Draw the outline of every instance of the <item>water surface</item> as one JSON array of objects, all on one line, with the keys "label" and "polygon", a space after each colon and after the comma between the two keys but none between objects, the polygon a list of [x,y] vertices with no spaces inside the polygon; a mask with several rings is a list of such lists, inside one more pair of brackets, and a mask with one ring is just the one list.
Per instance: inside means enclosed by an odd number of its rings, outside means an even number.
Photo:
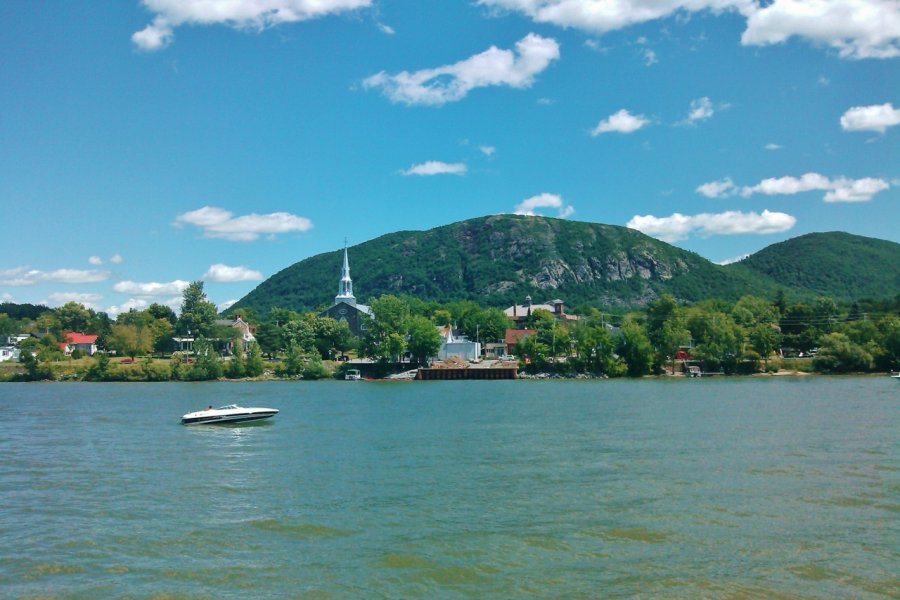
[{"label": "water surface", "polygon": [[[816,377],[679,381],[302,382],[173,384],[0,384],[0,408],[6,420],[0,439],[0,597],[242,598],[247,597],[374,598],[461,597],[883,598],[900,596],[898,551],[900,504],[900,385],[886,377],[836,378]],[[229,427],[179,425],[179,415],[205,406],[232,403],[280,408],[272,421]]]}]

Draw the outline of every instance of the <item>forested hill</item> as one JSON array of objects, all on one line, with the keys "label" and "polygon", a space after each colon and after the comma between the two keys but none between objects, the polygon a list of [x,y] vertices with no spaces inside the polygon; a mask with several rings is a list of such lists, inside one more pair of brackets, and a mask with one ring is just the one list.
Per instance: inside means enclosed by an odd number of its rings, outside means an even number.
[{"label": "forested hill", "polygon": [[[793,295],[829,295],[842,299],[867,296],[884,297],[900,293],[898,244],[843,234],[817,234],[801,237],[803,250],[795,250],[791,241],[769,247],[736,265],[721,267],[696,254],[675,247],[625,227],[519,215],[498,215],[467,220],[425,231],[410,231],[388,234],[348,249],[355,294],[362,304],[385,293],[412,295],[427,301],[447,302],[469,298],[484,305],[507,306],[530,295],[536,303],[561,298],[570,307],[583,303],[606,307],[641,306],[666,291],[684,302],[716,297],[732,301],[747,293],[771,298],[779,288],[787,287]],[[263,315],[274,307],[308,310],[329,306],[335,297],[342,261],[342,250],[309,257],[275,274],[229,309],[248,307]],[[804,254],[799,269],[789,272],[789,262]],[[846,268],[831,266],[839,258],[846,262]],[[824,271],[832,270],[847,274],[838,277]],[[858,274],[855,279],[849,265],[854,265]]]},{"label": "forested hill", "polygon": [[[750,290],[763,294],[773,293],[777,286],[747,270],[727,270],[694,253],[680,249],[625,227],[529,216],[497,215],[464,221],[426,231],[395,232],[349,248],[350,267],[357,299],[363,303],[385,293],[412,295],[422,299],[444,302],[469,298],[485,305],[505,306],[531,295],[536,303],[561,298],[569,307],[585,302],[600,306],[639,306],[667,291],[684,301],[715,297],[735,299]],[[342,250],[309,257],[275,274],[234,305],[235,309],[249,306],[262,315],[274,306],[299,310],[330,306],[336,293],[342,260]]]},{"label": "forested hill", "polygon": [[808,234],[769,246],[738,263],[727,267],[736,271],[745,270],[772,280],[777,284],[798,292],[825,295],[841,300],[850,300],[863,297],[878,298],[890,297],[900,293],[900,244],[893,242],[838,232]]}]

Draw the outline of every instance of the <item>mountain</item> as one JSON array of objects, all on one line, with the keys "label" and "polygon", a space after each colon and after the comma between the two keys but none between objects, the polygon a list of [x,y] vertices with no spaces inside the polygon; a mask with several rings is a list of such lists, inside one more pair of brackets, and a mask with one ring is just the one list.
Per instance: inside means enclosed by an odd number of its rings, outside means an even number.
[{"label": "mountain", "polygon": [[809,234],[774,244],[727,268],[737,271],[745,270],[768,279],[795,292],[830,296],[838,300],[851,300],[865,297],[874,298],[886,298],[900,293],[900,244],[883,240],[854,235],[842,232],[810,233]]},{"label": "mountain", "polygon": [[[602,307],[639,307],[666,292],[685,302],[717,297],[732,301],[747,293],[771,298],[779,288],[788,288],[792,296],[824,294],[841,299],[866,296],[884,297],[900,292],[900,244],[845,234],[815,234],[773,245],[739,263],[723,267],[704,258],[624,227],[531,216],[499,215],[468,220],[425,231],[407,231],[388,234],[348,249],[355,294],[362,303],[386,293],[415,296],[426,301],[474,300],[486,306],[505,307],[530,295],[537,303],[559,298],[571,307],[583,302]],[[308,310],[330,306],[336,292],[342,261],[342,250],[309,257],[272,276],[229,309],[248,307],[263,315],[274,307]],[[857,276],[843,268],[843,264],[855,264]]]},{"label": "mountain", "polygon": [[[702,257],[624,227],[521,215],[498,215],[468,220],[425,231],[405,231],[385,235],[348,249],[355,293],[361,303],[385,293],[404,294],[441,302],[470,299],[485,305],[506,306],[531,295],[536,302],[560,298],[570,306],[585,302],[600,306],[641,306],[666,291],[685,301],[717,296],[734,300],[748,290],[774,294],[776,284],[748,270],[725,269]],[[275,274],[233,306],[252,308],[262,315],[275,306],[300,310],[329,306],[334,299],[342,261],[342,250],[309,257]]]}]

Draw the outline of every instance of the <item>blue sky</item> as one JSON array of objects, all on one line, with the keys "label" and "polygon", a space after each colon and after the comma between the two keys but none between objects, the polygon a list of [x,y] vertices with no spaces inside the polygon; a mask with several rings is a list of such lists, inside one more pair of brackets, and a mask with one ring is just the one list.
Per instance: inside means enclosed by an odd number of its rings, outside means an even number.
[{"label": "blue sky", "polygon": [[0,8],[0,199],[7,242],[0,259],[0,300],[58,305],[72,299],[112,314],[158,302],[178,306],[185,283],[202,278],[210,299],[222,306],[241,297],[269,276],[309,256],[400,230],[421,230],[489,214],[521,212],[633,227],[719,262],[807,232],[840,230],[900,242],[900,4],[879,0],[619,0],[229,0],[124,0],[117,2],[2,2]]}]

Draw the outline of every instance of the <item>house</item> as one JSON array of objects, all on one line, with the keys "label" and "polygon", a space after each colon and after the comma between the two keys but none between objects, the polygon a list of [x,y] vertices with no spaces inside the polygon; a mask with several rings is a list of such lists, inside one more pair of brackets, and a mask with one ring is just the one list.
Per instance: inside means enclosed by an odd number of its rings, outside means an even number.
[{"label": "house", "polygon": [[97,353],[98,349],[96,342],[99,336],[95,334],[87,334],[76,332],[67,332],[64,334],[65,342],[60,342],[60,346],[66,355],[71,355],[74,351],[78,350],[89,356],[92,356]]},{"label": "house", "polygon": [[236,315],[235,319],[224,319],[216,320],[215,323],[218,326],[232,327],[239,328],[242,334],[243,348],[246,352],[247,351],[251,342],[256,341],[253,332],[254,327],[242,320],[241,315]]},{"label": "house", "polygon": [[481,343],[469,340],[466,336],[460,335],[458,331],[454,331],[452,326],[446,326],[438,327],[442,338],[442,344],[437,357],[440,360],[446,360],[451,357],[458,357],[464,360],[471,361],[479,359],[481,355]]},{"label": "house", "polygon": [[13,346],[2,346],[0,349],[0,362],[10,361],[14,361],[18,360],[21,351]]},{"label": "house", "polygon": [[4,346],[18,346],[20,342],[31,337],[31,334],[23,333],[15,334],[0,336],[0,342]]},{"label": "house", "polygon": [[509,355],[514,355],[516,347],[520,341],[528,337],[537,333],[537,330],[531,329],[505,329],[504,341],[506,348],[506,353]]},{"label": "house", "polygon": [[506,342],[499,342],[497,343],[488,343],[484,344],[484,358],[498,360],[501,356],[505,356],[509,354]]},{"label": "house", "polygon": [[342,271],[337,295],[332,306],[317,315],[321,317],[330,317],[338,321],[346,321],[354,336],[359,337],[365,332],[366,327],[365,323],[367,317],[373,317],[373,312],[369,306],[357,303],[356,299],[353,293],[347,250],[346,245],[344,250]]},{"label": "house", "polygon": [[524,328],[533,311],[538,310],[544,310],[552,314],[556,319],[567,322],[577,321],[580,318],[576,315],[570,315],[565,313],[564,302],[558,298],[547,303],[533,305],[531,295],[525,297],[525,304],[521,305],[516,304],[503,310],[507,317],[514,321],[519,328]]}]

